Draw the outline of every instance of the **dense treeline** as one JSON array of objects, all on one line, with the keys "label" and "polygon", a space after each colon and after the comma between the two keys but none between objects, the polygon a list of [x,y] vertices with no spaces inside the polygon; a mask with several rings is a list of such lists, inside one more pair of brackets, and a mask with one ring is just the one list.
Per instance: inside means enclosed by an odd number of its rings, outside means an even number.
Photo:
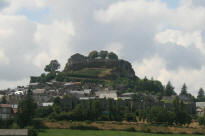
[{"label": "dense treeline", "polygon": [[[153,106],[152,102],[148,100],[141,101],[141,99],[134,99],[128,101],[108,99],[99,99],[87,100],[81,101],[74,97],[65,96],[62,98],[57,97],[54,101],[54,105],[47,107],[36,107],[36,105],[33,101],[32,96],[32,92],[29,90],[26,96],[19,104],[18,111],[16,115],[13,120],[1,121],[0,120],[1,128],[34,128],[38,129],[40,128],[44,128],[43,122],[44,120],[55,121],[63,121],[61,120],[70,121],[125,121],[123,120],[130,121],[145,121],[149,123],[159,124],[176,125],[184,125],[192,123],[192,115],[188,113],[185,107],[185,103],[177,97],[173,102],[173,108],[168,108],[163,105]],[[205,125],[205,115],[199,118],[200,125]],[[36,134],[35,131],[32,133]],[[140,98],[140,96],[135,97]],[[137,105],[140,107],[135,107]]]},{"label": "dense treeline", "polygon": [[164,107],[154,106],[151,108],[143,111],[139,111],[139,120],[145,120],[152,123],[162,123],[166,124],[171,125],[175,124],[180,125],[190,124],[192,122],[192,118],[191,115],[188,114],[185,109],[185,105],[184,105],[183,101],[179,100],[179,98],[176,98],[173,103],[174,107],[174,109],[172,110],[168,110],[168,109]]}]

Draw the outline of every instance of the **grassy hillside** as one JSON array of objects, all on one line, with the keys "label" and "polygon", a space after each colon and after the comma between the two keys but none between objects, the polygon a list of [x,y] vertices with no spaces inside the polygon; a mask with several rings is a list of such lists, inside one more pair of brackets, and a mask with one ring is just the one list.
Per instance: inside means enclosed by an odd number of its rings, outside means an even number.
[{"label": "grassy hillside", "polygon": [[51,130],[45,130],[45,132],[42,132],[38,135],[41,136],[198,136],[200,135],[188,134],[190,135],[182,134],[158,134],[142,133],[133,132],[117,131],[106,131],[98,130],[100,131],[96,130],[98,131],[90,130],[77,130],[61,129],[53,129]]},{"label": "grassy hillside", "polygon": [[76,71],[72,72],[68,72],[69,75],[70,73],[70,75],[75,77],[75,76],[79,77],[83,77],[98,78],[103,78],[108,76],[112,74],[111,73],[112,69],[102,68],[86,68]]}]

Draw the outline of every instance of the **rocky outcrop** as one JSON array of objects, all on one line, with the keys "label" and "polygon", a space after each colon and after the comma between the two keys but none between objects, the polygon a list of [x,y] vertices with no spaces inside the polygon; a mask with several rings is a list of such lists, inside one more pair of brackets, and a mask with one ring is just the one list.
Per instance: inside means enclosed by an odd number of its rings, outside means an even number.
[{"label": "rocky outcrop", "polygon": [[135,77],[135,73],[132,67],[131,63],[128,63],[130,62],[124,60],[108,59],[109,58],[104,59],[99,57],[94,59],[91,59],[87,57],[80,54],[74,54],[68,61],[65,67],[64,72],[69,72],[76,71],[80,70],[84,68],[107,68],[112,69],[112,74],[115,74],[116,76],[127,77]]}]

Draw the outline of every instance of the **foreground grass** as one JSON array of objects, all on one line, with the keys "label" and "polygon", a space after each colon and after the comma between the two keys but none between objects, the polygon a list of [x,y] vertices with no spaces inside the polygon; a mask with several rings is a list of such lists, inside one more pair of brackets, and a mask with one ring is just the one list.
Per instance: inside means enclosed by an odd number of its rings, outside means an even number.
[{"label": "foreground grass", "polygon": [[77,130],[61,129],[49,129],[47,130],[43,131],[45,132],[41,132],[40,131],[39,136],[199,136],[201,135],[188,134],[190,135],[182,134],[157,134],[143,133],[131,132],[119,131],[103,130],[105,131],[101,130],[95,130],[97,131],[91,130]]}]

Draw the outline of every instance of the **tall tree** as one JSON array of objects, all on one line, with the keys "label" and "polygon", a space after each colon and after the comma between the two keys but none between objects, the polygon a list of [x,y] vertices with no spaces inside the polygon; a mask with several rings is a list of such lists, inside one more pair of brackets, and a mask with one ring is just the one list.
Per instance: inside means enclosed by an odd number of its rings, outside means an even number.
[{"label": "tall tree", "polygon": [[166,86],[165,89],[165,95],[167,96],[176,95],[175,90],[174,92],[174,87],[172,85],[170,81],[169,81]]},{"label": "tall tree", "polygon": [[181,89],[181,91],[180,95],[187,95],[187,87],[185,83],[184,83]]},{"label": "tall tree", "polygon": [[118,60],[118,57],[115,53],[111,52],[108,54],[109,59],[116,60]]},{"label": "tall tree", "polygon": [[101,56],[104,60],[108,55],[108,51],[102,51],[104,50],[100,51],[100,58]]},{"label": "tall tree", "polygon": [[95,49],[94,51],[90,52],[88,56],[90,59],[94,59],[94,58],[98,57],[98,53]]},{"label": "tall tree", "polygon": [[197,98],[199,99],[204,97],[205,95],[205,93],[202,87],[201,89],[200,87]]},{"label": "tall tree", "polygon": [[47,72],[56,72],[60,67],[60,65],[58,61],[56,60],[51,60],[50,64],[46,65],[47,66],[43,69]]},{"label": "tall tree", "polygon": [[6,96],[3,96],[1,102],[1,104],[6,104],[7,102]]},{"label": "tall tree", "polygon": [[100,115],[101,113],[100,104],[99,100],[93,100],[91,104],[91,112],[92,118],[93,120],[97,120],[97,119]]},{"label": "tall tree", "polygon": [[22,128],[23,128],[32,124],[32,121],[35,113],[36,105],[33,101],[32,95],[32,91],[29,89],[27,92],[27,93],[24,99],[19,102],[18,110],[17,115],[17,124]]}]

